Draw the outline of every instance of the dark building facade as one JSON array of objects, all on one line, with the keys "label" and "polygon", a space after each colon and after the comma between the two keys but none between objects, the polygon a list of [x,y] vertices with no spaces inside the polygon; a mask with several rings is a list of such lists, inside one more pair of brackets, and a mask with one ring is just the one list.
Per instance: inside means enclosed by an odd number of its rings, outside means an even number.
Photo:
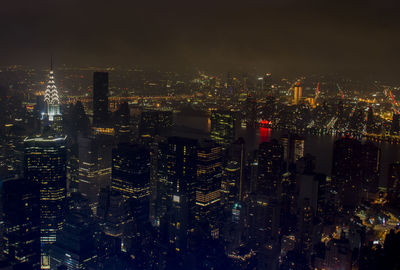
[{"label": "dark building facade", "polygon": [[94,72],[93,83],[93,126],[100,127],[108,124],[109,117],[108,108],[108,94],[109,96],[108,87],[108,72]]},{"label": "dark building facade", "polygon": [[400,114],[393,114],[391,129],[391,134],[394,135],[398,135],[400,131]]},{"label": "dark building facade", "polygon": [[268,194],[277,194],[279,182],[283,173],[284,165],[284,150],[283,146],[279,144],[278,140],[272,140],[269,142],[264,142],[260,144],[258,154],[258,174],[257,189],[257,193]]},{"label": "dark building facade", "polygon": [[150,178],[150,154],[148,149],[143,146],[130,144],[119,144],[117,148],[113,149],[112,156],[112,190],[121,194],[131,207],[133,218],[138,222],[143,223],[149,220]]},{"label": "dark building facade", "polygon": [[332,165],[332,180],[335,188],[339,195],[342,205],[352,207],[358,204],[360,198],[361,176],[360,168],[361,164],[361,151],[362,147],[361,142],[353,138],[346,137],[338,140],[334,143]]},{"label": "dark building facade", "polygon": [[93,261],[96,256],[93,235],[93,224],[90,223],[88,217],[77,211],[73,211],[67,215],[63,228],[57,235],[57,241],[52,246],[50,252],[50,265],[51,269],[57,269],[60,267],[65,267],[64,269],[70,270],[79,269],[87,269],[86,266]]},{"label": "dark building facade", "polygon": [[161,133],[172,126],[173,122],[173,116],[172,111],[154,110],[146,110],[141,113],[139,127],[139,132],[142,137],[152,137]]},{"label": "dark building facade", "polygon": [[3,253],[12,261],[18,263],[22,263],[34,269],[40,269],[40,208],[39,187],[38,183],[24,179],[12,179],[2,182],[2,196],[4,229],[3,238],[4,246]]},{"label": "dark building facade", "polygon": [[332,179],[332,183],[337,192],[344,207],[355,207],[363,197],[367,196],[369,192],[376,192],[378,186],[380,166],[381,152],[379,148],[370,142],[363,144],[355,138],[345,137],[335,141],[333,150]]}]

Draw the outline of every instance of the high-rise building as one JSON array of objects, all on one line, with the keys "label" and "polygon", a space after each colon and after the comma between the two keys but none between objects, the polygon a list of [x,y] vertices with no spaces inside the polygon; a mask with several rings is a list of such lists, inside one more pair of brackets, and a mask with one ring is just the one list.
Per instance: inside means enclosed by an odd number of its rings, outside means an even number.
[{"label": "high-rise building", "polygon": [[310,199],[306,197],[302,197],[301,206],[299,210],[300,215],[299,216],[297,228],[297,234],[296,236],[299,247],[300,252],[309,260],[311,255],[313,239],[313,220],[315,209],[311,206]]},{"label": "high-rise building", "polygon": [[399,205],[400,201],[400,162],[396,162],[389,165],[388,177],[387,184],[388,199],[390,204],[393,205]]},{"label": "high-rise building", "polygon": [[222,213],[221,194],[220,194],[222,174],[222,148],[212,140],[206,139],[173,136],[168,138],[165,142],[160,143],[159,151],[158,170],[157,199],[156,207],[157,211],[156,217],[161,218],[164,214],[167,218],[169,226],[168,232],[170,241],[175,245],[177,251],[184,251],[187,247],[189,233],[193,231],[198,224],[208,224],[209,237],[217,238],[219,235],[220,218]]},{"label": "high-rise building", "polygon": [[229,161],[225,168],[224,167],[223,176],[221,186],[221,191],[222,199],[224,206],[226,210],[230,211],[235,203],[239,201],[240,183],[240,174],[241,172],[239,163],[235,161]]},{"label": "high-rise building", "polygon": [[222,213],[221,194],[222,164],[222,147],[211,140],[202,140],[198,142],[197,157],[197,178],[196,201],[196,219],[199,220],[208,222],[210,233],[213,238],[219,238],[219,233]]},{"label": "high-rise building", "polygon": [[393,113],[392,123],[391,128],[391,134],[394,135],[398,135],[400,132],[400,114],[397,114]]},{"label": "high-rise building", "polygon": [[269,142],[264,142],[260,144],[258,154],[258,170],[257,193],[270,195],[277,194],[280,180],[284,170],[283,148],[277,140],[274,139]]},{"label": "high-rise building", "polygon": [[233,162],[237,162],[240,168],[239,175],[239,180],[237,184],[238,192],[238,201],[242,201],[243,193],[250,190],[250,185],[246,185],[249,183],[245,183],[245,178],[246,156],[246,147],[244,139],[241,137],[232,144],[228,149],[228,160],[229,160]]},{"label": "high-rise building", "polygon": [[359,141],[352,138],[346,137],[336,141],[334,145],[333,154],[332,176],[333,184],[337,191],[344,206],[349,207],[354,207],[364,197],[368,197],[370,193],[377,193],[378,187],[381,158],[381,150],[371,142],[363,144]]},{"label": "high-rise building", "polygon": [[236,94],[235,87],[236,78],[234,76],[232,72],[228,72],[227,74],[227,78],[226,85],[228,92],[229,95],[233,95]]},{"label": "high-rise building", "polygon": [[2,182],[2,188],[3,218],[4,224],[4,231],[3,235],[4,247],[3,252],[11,261],[19,263],[24,263],[32,269],[40,269],[40,229],[39,186],[37,182],[29,181],[25,179],[12,179]]},{"label": "high-rise building", "polygon": [[323,214],[323,209],[325,205],[326,201],[326,191],[327,193],[326,186],[326,175],[322,174],[305,173],[298,176],[298,186],[299,192],[297,200],[298,200],[297,205],[299,209],[299,213],[305,206],[306,208],[305,201],[307,205],[311,210],[313,215],[315,216],[318,214]]},{"label": "high-rise building", "polygon": [[272,78],[271,73],[266,73],[263,77],[263,90],[268,93],[272,92],[271,91],[272,85]]},{"label": "high-rise building", "polygon": [[280,213],[280,206],[278,201],[276,198],[260,193],[251,193],[246,199],[248,207],[247,219],[249,230],[249,241],[248,245],[257,253],[258,263],[257,269],[276,269],[280,249],[279,246],[279,235]]},{"label": "high-rise building", "polygon": [[108,72],[94,72],[93,83],[93,126],[98,127],[107,126],[109,118],[108,105],[108,97],[109,93],[108,88],[109,81],[108,80]]},{"label": "high-rise building", "polygon": [[340,200],[343,206],[348,207],[355,207],[358,203],[360,199],[361,179],[361,170],[360,172],[362,147],[361,142],[353,138],[346,137],[335,141],[333,149],[332,180],[334,186],[340,197]]},{"label": "high-rise building", "polygon": [[131,222],[132,221],[132,217],[129,213],[127,205],[121,193],[115,191],[108,187],[101,189],[99,199],[99,203],[97,212],[97,216],[102,220],[101,225],[104,233],[114,238],[118,238],[118,241],[122,241],[123,234],[126,229]]},{"label": "high-rise building", "polygon": [[111,185],[111,154],[113,141],[111,136],[101,134],[87,138],[83,137],[79,138],[79,192],[88,199],[94,212],[97,206],[100,189]]},{"label": "high-rise building", "polygon": [[40,238],[42,250],[41,251],[42,255],[41,262],[42,268],[49,268],[48,247],[56,241],[56,234],[62,227],[64,219],[65,202],[66,194],[66,137],[31,137],[24,140],[25,153],[24,168],[25,178],[29,181],[38,183],[40,188]]},{"label": "high-rise building", "polygon": [[86,266],[94,260],[97,256],[94,244],[93,231],[93,225],[89,221],[89,217],[80,211],[72,210],[67,216],[62,230],[57,235],[57,241],[52,246],[50,252],[50,263],[51,269],[61,269],[58,267],[65,267],[64,269],[70,270],[81,269],[87,269]]},{"label": "high-rise building", "polygon": [[294,163],[298,160],[304,156],[304,149],[305,139],[302,137],[296,134],[290,134],[292,133],[285,135],[281,136],[280,141],[280,142],[284,148],[284,159],[287,163],[288,166],[290,163]]},{"label": "high-rise building", "polygon": [[368,193],[374,194],[378,191],[379,177],[380,173],[381,157],[381,149],[377,147],[373,142],[367,142],[362,145],[361,162],[360,167],[362,178],[362,188],[364,195],[368,196]]},{"label": "high-rise building", "polygon": [[301,85],[299,81],[298,83],[296,83],[294,87],[294,91],[293,104],[298,105],[302,97],[302,90],[303,90]]},{"label": "high-rise building", "polygon": [[149,217],[150,195],[150,154],[148,149],[140,145],[126,144],[120,144],[117,148],[112,150],[112,190],[120,193],[130,206],[131,208],[131,212],[135,222],[142,224],[148,221]]},{"label": "high-rise building", "polygon": [[154,135],[159,135],[167,129],[171,127],[173,122],[173,116],[172,111],[158,110],[148,110],[141,112],[139,127],[140,136],[143,138],[149,137],[150,138],[156,136]]},{"label": "high-rise building", "polygon": [[49,78],[47,86],[45,92],[44,100],[46,104],[46,113],[45,113],[48,118],[49,121],[53,121],[54,117],[54,116],[59,115],[61,114],[60,110],[60,106],[59,104],[60,102],[57,87],[56,87],[54,74],[53,67],[53,63],[51,59],[51,66],[49,74]]},{"label": "high-rise building", "polygon": [[248,95],[245,102],[245,115],[246,123],[247,127],[254,128],[258,122],[257,99],[252,95]]},{"label": "high-rise building", "polygon": [[[188,232],[194,228],[194,219],[196,207],[197,169],[197,140],[195,139],[176,137],[169,137],[165,149],[167,158],[163,161],[166,162],[167,178],[159,195],[161,197],[166,197],[167,208],[169,210],[169,238],[175,245],[178,250],[182,250],[186,249]],[[163,193],[166,192],[166,196]]]},{"label": "high-rise building", "polygon": [[115,113],[115,132],[116,138],[118,143],[129,143],[131,135],[130,116],[130,110],[129,105],[127,102],[123,102],[120,107]]},{"label": "high-rise building", "polygon": [[235,117],[232,111],[213,111],[211,115],[211,139],[212,139],[221,145],[225,147],[232,143],[235,138]]},{"label": "high-rise building", "polygon": [[375,126],[374,117],[373,108],[371,107],[369,107],[367,117],[366,127],[366,131],[369,133],[374,133],[376,130]]}]

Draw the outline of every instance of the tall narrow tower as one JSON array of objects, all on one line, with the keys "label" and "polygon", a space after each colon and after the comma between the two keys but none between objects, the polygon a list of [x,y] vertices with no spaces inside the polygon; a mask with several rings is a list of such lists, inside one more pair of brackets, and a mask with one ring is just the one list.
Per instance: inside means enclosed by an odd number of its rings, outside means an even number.
[{"label": "tall narrow tower", "polygon": [[61,113],[60,112],[59,97],[57,88],[55,84],[55,81],[53,69],[53,59],[51,56],[51,65],[49,74],[49,78],[45,94],[44,100],[46,104],[47,110],[46,112],[48,117],[49,121],[53,121],[55,115],[60,115]]},{"label": "tall narrow tower", "polygon": [[94,72],[93,87],[93,125],[97,127],[105,127],[108,123],[108,95],[109,95],[108,88],[108,72]]},{"label": "tall narrow tower", "polygon": [[300,101],[302,97],[302,87],[300,81],[299,83],[298,81],[294,87],[294,97],[293,102],[295,105],[299,104]]}]

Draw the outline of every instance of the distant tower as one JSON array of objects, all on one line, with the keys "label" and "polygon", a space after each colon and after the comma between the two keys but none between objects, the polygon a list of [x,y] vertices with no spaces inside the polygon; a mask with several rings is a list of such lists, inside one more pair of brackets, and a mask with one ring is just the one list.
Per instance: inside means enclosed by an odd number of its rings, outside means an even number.
[{"label": "distant tower", "polygon": [[61,113],[60,112],[59,97],[57,88],[55,84],[55,81],[53,69],[53,59],[51,56],[51,65],[49,74],[49,78],[47,86],[45,92],[44,100],[46,104],[46,113],[48,117],[49,121],[53,121],[55,115],[60,115]]},{"label": "distant tower", "polygon": [[225,147],[229,146],[233,142],[235,138],[235,117],[233,113],[229,111],[213,111],[211,115],[211,138],[217,142]]},{"label": "distant tower", "polygon": [[263,77],[263,89],[266,93],[270,93],[272,86],[272,80],[271,73],[266,73]]},{"label": "distant tower", "polygon": [[371,107],[369,107],[367,118],[366,127],[367,132],[370,133],[374,133],[375,130],[374,125],[374,121],[373,108]]},{"label": "distant tower", "polygon": [[108,121],[108,72],[94,72],[93,83],[93,125],[97,127],[101,127],[107,125]]},{"label": "distant tower", "polygon": [[297,82],[295,85],[294,90],[294,97],[293,102],[296,106],[298,104],[302,97],[302,87],[300,83],[301,82]]}]

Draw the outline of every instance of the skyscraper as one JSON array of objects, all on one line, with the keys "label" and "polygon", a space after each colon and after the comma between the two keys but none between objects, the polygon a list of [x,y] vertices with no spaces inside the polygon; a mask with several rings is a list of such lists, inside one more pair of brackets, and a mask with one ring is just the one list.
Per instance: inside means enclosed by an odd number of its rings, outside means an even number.
[{"label": "skyscraper", "polygon": [[358,203],[360,199],[361,181],[361,173],[360,169],[361,163],[361,142],[353,138],[346,137],[335,141],[333,149],[332,180],[338,194],[341,202],[344,207],[355,207]]},{"label": "skyscraper", "polygon": [[111,182],[111,161],[112,141],[112,137],[107,135],[102,135],[98,135],[87,138],[79,137],[79,190],[89,201],[94,212],[98,201],[98,196],[101,188],[110,186]]},{"label": "skyscraper", "polygon": [[272,197],[262,193],[252,193],[246,198],[248,209],[247,217],[249,229],[249,246],[256,251],[258,259],[258,265],[257,269],[274,269],[278,263],[278,258],[280,249],[279,246],[280,207],[279,202],[276,197]]},{"label": "skyscraper", "polygon": [[4,229],[4,236],[3,234],[4,246],[3,253],[12,261],[19,263],[23,263],[33,269],[40,269],[40,235],[39,186],[37,182],[29,181],[25,179],[11,179],[2,182],[2,194]]},{"label": "skyscraper", "polygon": [[298,83],[296,83],[294,87],[294,91],[293,104],[297,105],[300,101],[302,97],[302,87],[299,81]]},{"label": "skyscraper", "polygon": [[381,162],[381,149],[377,147],[374,143],[368,141],[362,145],[362,154],[361,158],[362,158],[360,166],[362,178],[362,187],[364,194],[368,196],[368,193],[375,194],[378,190],[379,178]]},{"label": "skyscraper", "polygon": [[125,102],[121,104],[119,109],[115,112],[115,132],[118,143],[128,143],[130,140],[131,132],[130,119],[130,112],[129,103]]},{"label": "skyscraper", "polygon": [[189,234],[194,230],[197,223],[208,224],[208,229],[209,237],[217,238],[219,235],[219,223],[222,211],[221,196],[220,192],[222,175],[222,147],[211,140],[198,138],[191,138],[174,136],[168,138],[167,141],[160,143],[159,152],[158,168],[157,201],[157,212],[156,216],[159,218],[165,215],[168,221],[168,232],[171,243],[174,243],[177,251],[182,251],[186,249]]},{"label": "skyscraper", "polygon": [[242,200],[243,193],[245,190],[248,191],[251,189],[244,182],[245,178],[246,156],[246,147],[244,139],[241,137],[233,143],[228,150],[228,158],[230,161],[237,162],[239,166],[240,169],[239,174],[239,178],[237,183],[238,193],[238,201]]},{"label": "skyscraper", "polygon": [[248,95],[245,102],[245,111],[246,123],[247,127],[253,128],[255,127],[257,122],[258,122],[257,100],[256,99],[253,95]]},{"label": "skyscraper", "polygon": [[130,206],[134,221],[140,224],[147,222],[149,218],[150,180],[150,155],[149,150],[142,146],[130,144],[121,144],[116,148],[112,150],[112,190],[120,193]]},{"label": "skyscraper", "polygon": [[58,267],[64,266],[66,270],[86,269],[87,264],[93,261],[93,259],[97,257],[96,250],[94,245],[93,230],[93,224],[91,224],[88,215],[90,213],[83,213],[79,211],[73,210],[67,216],[63,228],[57,235],[57,240],[50,249],[50,263],[51,269],[58,269]]},{"label": "skyscraper", "polygon": [[302,137],[296,134],[290,134],[292,133],[285,135],[281,136],[280,141],[284,149],[284,160],[288,163],[287,165],[291,164],[289,163],[294,163],[298,160],[304,156],[304,147],[305,139]]},{"label": "skyscraper", "polygon": [[51,66],[49,74],[49,78],[47,86],[45,92],[44,100],[46,104],[46,114],[48,118],[49,121],[53,121],[54,117],[54,116],[59,115],[61,114],[60,110],[59,99],[58,91],[55,82],[55,80],[53,68],[53,62],[51,58]]},{"label": "skyscraper", "polygon": [[196,203],[197,157],[197,140],[188,138],[174,137],[169,137],[165,149],[167,159],[163,162],[166,162],[167,178],[162,191],[158,196],[163,196],[163,192],[167,192],[167,198],[166,203],[168,204],[167,209],[170,209],[169,234],[170,242],[171,240],[179,251],[187,248],[187,241],[188,231],[193,229]]},{"label": "skyscraper", "polygon": [[196,201],[196,219],[199,220],[208,222],[210,233],[213,238],[218,238],[221,220],[222,211],[221,196],[222,165],[222,150],[221,146],[210,140],[203,140],[198,142],[197,157],[197,178]]},{"label": "skyscraper", "polygon": [[277,194],[279,182],[284,171],[283,170],[284,161],[283,158],[283,147],[279,144],[277,140],[272,140],[269,142],[265,142],[260,144],[259,148],[258,157],[258,172],[257,193],[270,195],[273,194]]},{"label": "skyscraper", "polygon": [[107,126],[109,118],[108,105],[108,94],[109,96],[108,87],[109,82],[108,79],[108,72],[94,72],[93,83],[93,126],[98,127]]},{"label": "skyscraper", "polygon": [[24,139],[25,153],[24,165],[25,177],[28,181],[37,182],[40,188],[40,239],[42,248],[41,252],[42,254],[41,265],[45,268],[49,267],[48,247],[56,241],[56,232],[62,228],[64,217],[66,192],[66,150],[65,145],[66,141],[66,137],[32,137]]},{"label": "skyscraper", "polygon": [[211,139],[222,145],[226,147],[234,141],[235,137],[235,118],[232,111],[213,111],[211,115]]},{"label": "skyscraper", "polygon": [[366,131],[369,133],[374,133],[376,131],[375,126],[374,116],[373,109],[372,107],[369,107],[367,117],[366,127]]},{"label": "skyscraper", "polygon": [[223,173],[223,177],[221,185],[221,191],[222,199],[224,206],[226,210],[230,211],[235,203],[239,201],[240,183],[240,176],[241,172],[239,163],[235,161],[229,161],[224,169]]}]

